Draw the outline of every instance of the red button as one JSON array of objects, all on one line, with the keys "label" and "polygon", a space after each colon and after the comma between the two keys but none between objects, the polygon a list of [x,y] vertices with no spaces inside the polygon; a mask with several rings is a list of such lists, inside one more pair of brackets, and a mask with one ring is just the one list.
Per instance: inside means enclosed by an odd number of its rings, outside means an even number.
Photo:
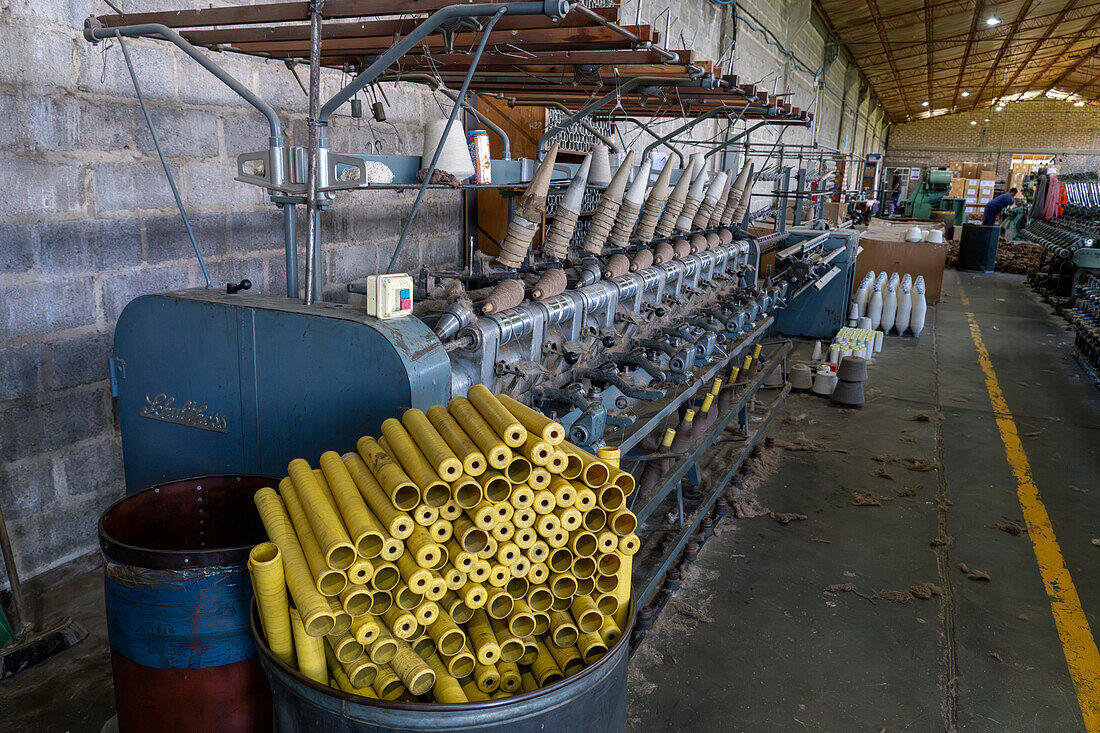
[{"label": "red button", "polygon": [[410,310],[412,306],[411,299],[403,299],[401,301],[400,310]]}]

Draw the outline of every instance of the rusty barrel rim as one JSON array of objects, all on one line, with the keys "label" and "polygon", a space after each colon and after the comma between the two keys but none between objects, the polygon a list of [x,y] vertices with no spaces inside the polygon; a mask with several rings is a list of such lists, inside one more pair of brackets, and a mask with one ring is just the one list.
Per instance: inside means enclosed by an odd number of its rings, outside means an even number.
[{"label": "rusty barrel rim", "polygon": [[[224,519],[254,523],[259,530],[256,541],[238,545],[239,539],[225,546],[204,547],[150,547],[135,543],[125,535],[125,521],[132,519],[148,520],[150,515],[139,513],[139,508],[150,506],[155,502],[161,505],[170,504],[181,507],[192,501],[201,503],[208,495],[213,499],[217,494],[231,488],[238,488],[242,492],[248,492],[248,508],[252,506],[251,496],[254,491],[265,486],[277,486],[277,478],[259,474],[209,474],[162,483],[126,496],[113,503],[100,517],[97,525],[100,548],[109,559],[121,564],[153,569],[174,570],[225,566],[244,565],[252,548],[267,539],[254,509]],[[214,522],[222,521],[223,517],[213,517]],[[209,505],[217,508],[217,500]]]},{"label": "rusty barrel rim", "polygon": [[618,641],[595,663],[576,674],[534,691],[497,699],[464,703],[413,703],[385,700],[354,695],[307,678],[297,669],[287,664],[272,653],[259,629],[259,620],[255,600],[251,603],[250,622],[252,637],[263,663],[276,668],[300,684],[344,702],[394,711],[421,712],[472,712],[504,708],[523,702],[532,701],[578,683],[582,680],[600,674],[603,668],[617,658],[624,644],[629,644],[637,613],[632,597],[630,615]]}]

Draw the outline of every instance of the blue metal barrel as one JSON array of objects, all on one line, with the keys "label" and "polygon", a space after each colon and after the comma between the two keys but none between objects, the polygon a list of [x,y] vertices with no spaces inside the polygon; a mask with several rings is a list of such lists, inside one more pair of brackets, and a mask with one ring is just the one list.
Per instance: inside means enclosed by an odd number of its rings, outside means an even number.
[{"label": "blue metal barrel", "polygon": [[463,704],[432,704],[393,702],[354,696],[308,679],[273,655],[259,633],[258,616],[253,612],[252,633],[259,649],[260,659],[271,683],[276,733],[294,733],[314,730],[329,733],[396,733],[400,732],[463,733],[621,733],[625,727],[629,640],[635,620],[633,611],[621,637],[608,653],[593,665],[566,679],[533,692],[482,702]]},{"label": "blue metal barrel", "polygon": [[249,629],[249,606],[253,595],[246,564],[250,549],[267,538],[251,498],[259,487],[277,485],[272,477],[245,475],[215,475],[167,483],[130,495],[111,506],[99,520],[99,542],[105,557],[105,599],[119,729],[123,733],[130,731],[240,733],[271,730],[271,697]]}]

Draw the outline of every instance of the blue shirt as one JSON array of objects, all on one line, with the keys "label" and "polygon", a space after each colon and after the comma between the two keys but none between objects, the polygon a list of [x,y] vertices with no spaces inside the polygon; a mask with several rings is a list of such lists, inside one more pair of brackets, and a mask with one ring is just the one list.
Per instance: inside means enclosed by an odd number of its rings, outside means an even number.
[{"label": "blue shirt", "polygon": [[985,206],[983,224],[988,225],[994,224],[998,213],[1005,208],[1013,204],[1014,198],[1008,191],[994,198]]}]

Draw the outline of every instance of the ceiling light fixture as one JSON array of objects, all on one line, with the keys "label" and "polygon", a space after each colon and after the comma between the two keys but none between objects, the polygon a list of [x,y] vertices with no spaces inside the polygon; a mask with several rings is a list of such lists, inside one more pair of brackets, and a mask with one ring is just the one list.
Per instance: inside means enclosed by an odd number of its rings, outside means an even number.
[{"label": "ceiling light fixture", "polygon": [[999,104],[995,107],[995,111],[1001,111],[1004,109],[1004,105],[1003,104]]},{"label": "ceiling light fixture", "polygon": [[926,100],[921,102],[921,106],[924,107],[928,107],[930,103],[928,102],[930,101]]},{"label": "ceiling light fixture", "polygon": [[1074,101],[1074,106],[1078,107],[1082,107],[1086,104],[1084,100],[1079,100],[1075,102]]},{"label": "ceiling light fixture", "polygon": [[991,121],[990,118],[985,118],[984,121],[985,122],[987,123]]},{"label": "ceiling light fixture", "polygon": [[960,95],[965,98],[970,96],[970,92],[968,90],[964,90],[962,91],[961,91]]},{"label": "ceiling light fixture", "polygon": [[986,26],[996,26],[1002,22],[1000,18],[993,12],[986,20]]},{"label": "ceiling light fixture", "polygon": [[970,123],[972,126],[977,124],[978,123],[974,120],[971,120]]}]

